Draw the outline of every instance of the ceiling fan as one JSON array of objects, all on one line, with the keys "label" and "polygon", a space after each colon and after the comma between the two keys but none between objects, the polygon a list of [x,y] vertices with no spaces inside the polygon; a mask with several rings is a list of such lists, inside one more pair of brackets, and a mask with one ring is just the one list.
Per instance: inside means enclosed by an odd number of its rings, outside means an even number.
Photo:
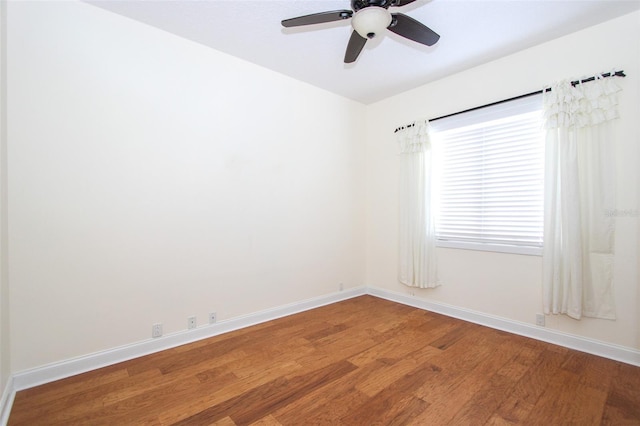
[{"label": "ceiling fan", "polygon": [[282,25],[286,28],[344,20],[352,18],[351,24],[354,29],[348,43],[344,59],[344,63],[352,63],[357,59],[368,39],[372,39],[387,29],[401,36],[425,45],[430,46],[434,44],[439,40],[440,36],[428,27],[408,16],[400,13],[390,13],[388,8],[408,5],[416,0],[351,0],[351,10],[340,10],[317,13],[283,20]]}]

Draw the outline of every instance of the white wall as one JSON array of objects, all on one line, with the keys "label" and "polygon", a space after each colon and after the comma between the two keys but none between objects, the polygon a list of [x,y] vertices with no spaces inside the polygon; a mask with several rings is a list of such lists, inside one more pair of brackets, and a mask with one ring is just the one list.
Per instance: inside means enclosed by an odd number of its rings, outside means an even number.
[{"label": "white wall", "polygon": [[[417,290],[400,285],[397,280],[397,240],[398,157],[393,135],[394,128],[420,118],[431,118],[538,90],[554,81],[610,70],[614,67],[625,70],[629,77],[616,80],[624,91],[620,98],[619,137],[617,141],[617,209],[639,210],[638,165],[640,159],[640,13],[637,12],[460,73],[382,101],[369,107],[367,122],[366,280],[368,285],[403,293],[414,293],[418,297],[513,320],[535,324],[535,314],[542,311],[541,290],[541,257],[438,248],[440,278],[444,285],[434,290]],[[576,335],[636,349],[640,348],[640,305],[638,261],[640,254],[640,217],[620,217],[617,223],[615,286],[618,321],[585,319],[576,321],[563,316],[548,316],[546,326]]]},{"label": "white wall", "polygon": [[6,154],[7,144],[6,105],[6,11],[6,2],[0,1],[0,8],[0,392],[5,389],[10,373],[10,357],[9,348],[10,344],[9,311],[10,313],[7,259],[7,171]]},{"label": "white wall", "polygon": [[186,329],[188,316],[196,315],[200,324],[206,323],[208,311],[216,310],[221,320],[338,291],[340,282],[347,288],[363,285],[364,267],[364,181],[364,141],[360,134],[365,115],[365,106],[81,2],[10,2],[8,40],[9,272],[11,296],[11,359],[14,372],[150,338],[152,323],[163,322],[165,334]]}]

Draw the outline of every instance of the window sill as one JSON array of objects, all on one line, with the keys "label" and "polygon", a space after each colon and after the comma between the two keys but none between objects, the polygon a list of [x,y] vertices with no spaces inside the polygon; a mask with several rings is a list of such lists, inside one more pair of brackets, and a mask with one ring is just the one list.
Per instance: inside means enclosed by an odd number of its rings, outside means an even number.
[{"label": "window sill", "polygon": [[528,247],[505,245],[489,244],[454,241],[436,240],[436,246],[438,247],[459,249],[494,252],[523,255],[542,256],[543,251],[543,247]]}]

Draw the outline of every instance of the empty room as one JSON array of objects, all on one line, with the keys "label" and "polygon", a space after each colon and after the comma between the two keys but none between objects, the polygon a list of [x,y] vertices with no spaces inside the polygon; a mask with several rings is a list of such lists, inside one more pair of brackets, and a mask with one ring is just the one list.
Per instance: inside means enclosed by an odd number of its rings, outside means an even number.
[{"label": "empty room", "polygon": [[43,0],[0,0],[0,423],[11,425],[448,425],[601,425],[640,425],[640,1],[328,0]]}]

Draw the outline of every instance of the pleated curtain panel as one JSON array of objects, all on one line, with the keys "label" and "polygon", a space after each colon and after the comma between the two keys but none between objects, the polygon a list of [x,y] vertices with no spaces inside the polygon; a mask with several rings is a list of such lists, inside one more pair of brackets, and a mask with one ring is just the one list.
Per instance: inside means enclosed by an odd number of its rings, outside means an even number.
[{"label": "pleated curtain panel", "polygon": [[567,81],[555,84],[544,95],[544,113],[546,133],[545,158],[545,189],[543,275],[543,301],[545,314],[565,314],[575,319],[586,317],[616,319],[613,292],[613,276],[615,229],[615,216],[607,213],[613,211],[615,204],[613,123],[618,116],[617,105],[617,94],[620,90],[612,78],[602,78],[597,75],[595,82],[573,85]]},{"label": "pleated curtain panel", "polygon": [[423,288],[429,288],[438,286],[436,267],[435,238],[435,228],[432,209],[431,190],[431,149],[428,120],[421,120],[396,132],[396,136],[400,151],[399,228],[399,281],[407,286]]}]

